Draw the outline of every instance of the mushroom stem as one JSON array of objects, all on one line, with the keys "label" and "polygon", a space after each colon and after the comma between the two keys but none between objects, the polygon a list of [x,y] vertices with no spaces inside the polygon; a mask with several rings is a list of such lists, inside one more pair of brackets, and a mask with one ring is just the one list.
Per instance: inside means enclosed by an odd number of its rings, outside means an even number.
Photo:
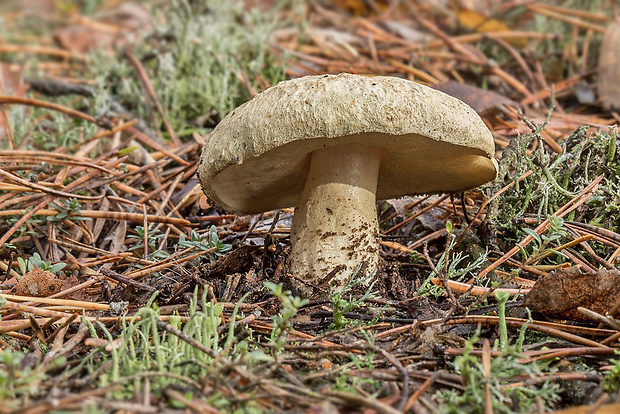
[{"label": "mushroom stem", "polygon": [[351,279],[358,265],[365,262],[368,271],[378,270],[379,260],[378,222],[376,208],[376,190],[382,151],[376,147],[346,144],[317,150],[311,153],[310,169],[306,183],[294,216],[291,232],[290,272],[298,279],[294,283],[299,294],[307,297],[320,295],[311,285],[317,285],[326,289],[342,287]]}]

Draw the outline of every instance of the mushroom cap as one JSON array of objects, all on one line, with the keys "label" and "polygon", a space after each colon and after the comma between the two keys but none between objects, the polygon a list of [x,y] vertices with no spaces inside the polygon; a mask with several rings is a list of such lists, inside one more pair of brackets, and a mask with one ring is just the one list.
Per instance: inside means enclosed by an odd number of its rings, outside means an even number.
[{"label": "mushroom cap", "polygon": [[205,193],[219,205],[227,210],[243,214],[256,213],[296,205],[305,185],[310,163],[309,154],[316,149],[354,143],[376,147],[382,154],[376,195],[378,199],[396,198],[403,195],[463,191],[493,180],[497,173],[493,137],[482,120],[471,107],[459,100],[441,92],[401,78],[378,76],[370,77],[343,73],[336,75],[308,76],[278,83],[232,111],[217,125],[204,145],[198,168],[198,175]]}]

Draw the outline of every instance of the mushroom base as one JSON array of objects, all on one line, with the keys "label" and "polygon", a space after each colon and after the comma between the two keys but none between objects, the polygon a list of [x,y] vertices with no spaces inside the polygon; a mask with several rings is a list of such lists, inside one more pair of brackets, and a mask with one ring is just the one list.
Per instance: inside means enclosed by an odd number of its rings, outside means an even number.
[{"label": "mushroom base", "polygon": [[376,193],[378,174],[382,151],[376,147],[347,144],[320,149],[311,153],[310,170],[298,207],[295,212],[291,232],[290,272],[296,277],[293,281],[296,293],[305,297],[327,297],[330,289],[343,287],[353,277],[358,266],[362,263],[366,265],[366,273],[378,270],[380,247],[378,237],[378,224],[376,208]]}]

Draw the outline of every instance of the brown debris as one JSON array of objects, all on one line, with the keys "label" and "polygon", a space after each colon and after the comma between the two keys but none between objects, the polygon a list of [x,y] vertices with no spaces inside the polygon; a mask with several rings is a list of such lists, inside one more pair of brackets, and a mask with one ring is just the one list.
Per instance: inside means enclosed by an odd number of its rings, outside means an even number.
[{"label": "brown debris", "polygon": [[578,266],[566,269],[561,269],[551,273],[539,280],[524,298],[524,305],[532,310],[553,318],[580,321],[590,321],[577,310],[579,306],[604,315],[610,311],[620,296],[620,270],[602,270],[592,273],[582,273]]},{"label": "brown debris", "polygon": [[[121,317],[131,315],[157,291],[158,327],[187,342],[168,322],[177,313],[184,323],[195,290],[222,306],[220,339],[233,327],[236,339],[251,334],[256,346],[270,352],[273,316],[281,312],[279,301],[266,292],[262,282],[292,279],[286,265],[291,209],[272,222],[273,215],[239,217],[214,210],[195,181],[195,165],[204,137],[183,135],[171,145],[160,137],[181,134],[165,124],[166,106],[158,107],[158,90],[143,89],[143,99],[153,107],[152,132],[144,120],[95,113],[84,93],[58,106],[50,90],[38,89],[23,78],[26,71],[69,84],[90,87],[96,83],[87,71],[93,63],[83,54],[98,47],[115,59],[114,47],[134,44],[152,20],[139,5],[126,10],[122,0],[104,0],[109,12],[81,17],[72,2],[12,0],[29,9],[5,17],[8,36],[0,45],[3,80],[1,134],[8,139],[7,151],[0,152],[0,214],[6,219],[0,242],[17,246],[17,258],[39,252],[44,261],[68,263],[61,277],[36,269],[17,282],[17,264],[3,245],[0,267],[4,305],[0,316],[1,350],[29,346],[37,361],[52,362],[60,349],[70,365],[104,341],[87,340],[88,328],[78,325],[82,316],[95,326],[102,323],[116,337]],[[195,411],[219,412],[205,402],[215,391],[241,407],[246,401],[255,402],[266,412],[287,411],[330,414],[355,409],[366,412],[428,412],[439,410],[434,394],[438,389],[465,392],[465,381],[451,369],[455,355],[482,356],[484,375],[489,378],[489,358],[505,358],[499,350],[489,349],[500,321],[492,294],[504,290],[520,296],[519,290],[451,283],[452,297],[415,295],[434,267],[443,276],[448,266],[437,261],[445,252],[451,264],[457,252],[449,252],[446,241],[455,234],[459,245],[475,248],[456,229],[498,238],[478,278],[509,281],[509,270],[542,277],[525,300],[527,306],[550,318],[578,320],[581,324],[507,317],[511,345],[520,329],[540,332],[545,338],[527,347],[519,357],[523,364],[542,359],[571,371],[576,357],[587,363],[588,372],[559,372],[528,379],[509,378],[502,391],[509,395],[511,387],[553,381],[589,384],[601,391],[600,380],[619,346],[620,334],[611,322],[596,328],[604,315],[618,307],[618,270],[594,271],[600,266],[617,266],[620,249],[618,234],[581,222],[595,188],[606,186],[604,174],[584,177],[586,189],[554,214],[566,218],[566,229],[576,232],[562,251],[568,258],[558,266],[578,264],[593,271],[582,273],[576,268],[558,270],[545,276],[557,263],[520,261],[519,248],[507,244],[489,221],[492,201],[536,172],[531,169],[493,194],[480,192],[420,198],[386,204],[381,217],[383,256],[389,270],[389,282],[374,285],[375,297],[344,316],[354,322],[340,329],[327,329],[335,317],[331,302],[310,302],[293,320],[278,360],[243,370],[243,365],[231,362],[215,381],[207,376],[156,395],[136,389],[133,398],[122,402],[109,398],[112,387],[92,389],[110,367],[105,365],[87,376],[79,373],[62,383],[53,374],[40,382],[26,409],[37,413],[59,408],[83,412],[85,400],[107,410],[149,412],[176,401]],[[492,129],[498,156],[520,136],[545,122],[553,97],[556,105],[540,141],[534,140],[526,153],[562,151],[562,142],[578,126],[589,125],[591,134],[617,123],[617,118],[578,94],[596,85],[596,47],[606,24],[609,32],[620,30],[603,9],[588,11],[528,2],[467,1],[307,0],[305,30],[283,26],[270,40],[277,58],[287,56],[287,77],[340,72],[401,77],[436,87],[471,104]],[[17,131],[10,105],[23,107],[26,115],[35,107],[94,124],[96,132],[80,135],[79,142],[49,152],[31,150],[33,131],[13,137],[11,127]],[[204,236],[213,223],[221,240],[234,241],[233,250],[209,265],[205,259],[213,250],[175,249],[178,237],[194,231]],[[55,39],[22,35],[13,30],[17,18],[41,14],[72,25],[55,33]],[[599,67],[599,92],[604,109],[617,107],[603,94],[618,95],[615,46],[604,42],[601,54],[613,67]],[[546,16],[574,30],[570,35],[534,31],[528,23],[535,16]],[[335,379],[381,383],[380,391],[355,385],[355,392],[329,392]],[[270,85],[258,72],[236,74],[252,95]],[[138,62],[133,73],[148,88],[152,68],[138,51],[131,48]],[[56,204],[74,196],[82,196],[82,210],[63,215]],[[542,236],[550,223],[543,218],[526,223]],[[346,366],[352,355],[362,356],[373,368]],[[245,0],[244,6],[270,8],[275,0]],[[463,345],[480,326],[481,341],[470,350]],[[591,256],[596,242],[614,254]],[[565,404],[594,403],[597,396],[588,395]],[[33,127],[47,128],[51,117],[44,114]],[[579,307],[596,312],[600,319],[586,319]],[[171,255],[163,259],[150,256],[158,248]],[[470,310],[469,315],[450,314],[449,308]],[[137,225],[146,228],[146,235],[138,239]],[[515,313],[523,310],[518,301],[510,303]],[[40,343],[50,346],[53,352],[41,353]],[[529,235],[520,244],[525,250],[532,239]],[[455,226],[452,234],[445,228],[448,219]],[[193,394],[190,400],[180,387],[186,387]],[[282,8],[284,19],[296,15]],[[150,236],[157,244],[143,246]],[[488,306],[476,307],[486,297]],[[62,12],[56,4],[69,4]]]},{"label": "brown debris", "polygon": [[11,290],[10,292],[15,295],[45,297],[58,293],[61,289],[63,282],[57,275],[49,271],[42,270],[35,266],[34,269],[26,273],[16,284]]},{"label": "brown debris", "polygon": [[431,86],[434,88],[463,101],[472,107],[476,112],[480,113],[500,105],[509,105],[518,108],[520,105],[516,102],[496,92],[482,89],[478,87],[451,80],[438,83]]}]

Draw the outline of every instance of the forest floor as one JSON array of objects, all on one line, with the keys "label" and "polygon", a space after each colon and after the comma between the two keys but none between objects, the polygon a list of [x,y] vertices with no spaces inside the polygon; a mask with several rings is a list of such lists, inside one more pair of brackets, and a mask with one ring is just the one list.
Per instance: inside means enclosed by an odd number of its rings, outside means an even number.
[{"label": "forest floor", "polygon": [[[620,118],[620,28],[614,2],[569,0],[562,2],[526,1],[294,0],[195,1],[3,1],[0,11],[0,413],[86,412],[315,413],[533,413],[573,408],[573,413],[620,412],[620,141],[616,126]],[[301,76],[343,72],[402,77],[444,92],[468,103],[492,130],[499,167],[497,180],[465,193],[408,196],[378,203],[383,266],[379,274],[360,272],[346,288],[322,291],[322,300],[305,300],[289,292],[297,281],[287,268],[293,207],[251,216],[237,216],[216,207],[203,193],[195,172],[201,149],[215,125],[237,106],[280,81]]]}]

